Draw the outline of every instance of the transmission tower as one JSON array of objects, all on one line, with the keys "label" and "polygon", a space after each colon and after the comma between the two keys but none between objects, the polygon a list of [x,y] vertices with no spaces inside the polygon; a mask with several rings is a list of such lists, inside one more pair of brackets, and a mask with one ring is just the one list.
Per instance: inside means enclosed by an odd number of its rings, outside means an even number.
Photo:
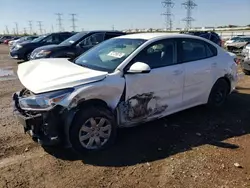
[{"label": "transmission tower", "polygon": [[162,3],[163,7],[166,9],[164,13],[160,14],[164,16],[165,16],[165,22],[166,30],[171,31],[172,29],[173,22],[172,19],[173,16],[172,11],[171,11],[174,6],[174,4],[172,0],[163,0]]},{"label": "transmission tower", "polygon": [[6,33],[9,34],[9,30],[7,25],[5,26],[6,30]]},{"label": "transmission tower", "polygon": [[29,22],[29,31],[31,35],[33,31],[32,30],[32,21],[31,20],[27,22]]},{"label": "transmission tower", "polygon": [[16,31],[17,36],[19,34],[18,29],[18,23],[16,22],[15,21]]},{"label": "transmission tower", "polygon": [[42,26],[42,21],[37,21],[40,33],[41,35],[43,33]]},{"label": "transmission tower", "polygon": [[186,0],[186,2],[182,3],[182,4],[187,11],[187,14],[186,18],[185,18],[182,20],[186,22],[186,30],[187,30],[191,29],[192,25],[192,22],[196,20],[192,17],[192,10],[198,5],[193,1],[195,0]]},{"label": "transmission tower", "polygon": [[23,34],[27,34],[26,28],[23,28]]},{"label": "transmission tower", "polygon": [[71,26],[74,32],[75,30],[76,32],[76,27],[77,27],[75,23],[76,21],[75,15],[76,16],[78,15],[76,14],[72,14],[74,13],[70,14],[72,17],[71,22],[72,20],[72,26]]},{"label": "transmission tower", "polygon": [[56,14],[58,17],[57,21],[58,21],[59,32],[60,31],[64,30],[63,29],[62,24],[62,17],[61,19],[62,14],[60,13],[56,13]]}]

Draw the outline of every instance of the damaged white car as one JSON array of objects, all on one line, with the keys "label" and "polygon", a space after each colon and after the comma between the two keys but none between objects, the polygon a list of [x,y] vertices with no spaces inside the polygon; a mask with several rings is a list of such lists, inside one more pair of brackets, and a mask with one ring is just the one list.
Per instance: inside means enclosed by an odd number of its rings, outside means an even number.
[{"label": "damaged white car", "polygon": [[24,127],[25,132],[29,132],[33,138],[43,145],[55,145],[60,144],[71,147],[79,152],[100,150],[110,145],[116,137],[117,127],[129,127],[157,119],[182,110],[207,103],[212,106],[221,106],[225,101],[227,96],[234,89],[238,79],[235,58],[220,47],[205,39],[199,37],[187,35],[170,35],[162,33],[149,33],[145,34],[138,34],[126,35],[108,40],[89,50],[72,62],[67,59],[40,59],[27,62],[18,66],[18,76],[25,89],[13,95],[14,112]]}]

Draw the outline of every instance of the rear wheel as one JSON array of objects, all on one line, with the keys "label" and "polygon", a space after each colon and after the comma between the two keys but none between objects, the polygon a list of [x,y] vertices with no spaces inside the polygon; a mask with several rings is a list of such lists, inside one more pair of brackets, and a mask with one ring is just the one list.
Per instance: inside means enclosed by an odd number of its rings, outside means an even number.
[{"label": "rear wheel", "polygon": [[73,149],[80,153],[98,151],[106,148],[111,145],[114,141],[116,136],[116,125],[114,117],[112,113],[107,108],[103,107],[89,107],[91,108],[81,110],[77,113],[69,132],[69,136]]},{"label": "rear wheel", "polygon": [[208,102],[208,106],[213,107],[218,107],[222,106],[225,102],[229,93],[230,89],[230,87],[226,80],[224,79],[219,79],[214,85],[211,91]]}]

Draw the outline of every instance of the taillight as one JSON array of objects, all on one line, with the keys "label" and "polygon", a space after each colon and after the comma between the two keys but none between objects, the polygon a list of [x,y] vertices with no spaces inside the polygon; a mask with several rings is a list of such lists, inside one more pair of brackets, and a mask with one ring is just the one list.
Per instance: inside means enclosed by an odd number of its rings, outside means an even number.
[{"label": "taillight", "polygon": [[237,65],[240,64],[240,59],[238,58],[234,58],[234,61]]}]

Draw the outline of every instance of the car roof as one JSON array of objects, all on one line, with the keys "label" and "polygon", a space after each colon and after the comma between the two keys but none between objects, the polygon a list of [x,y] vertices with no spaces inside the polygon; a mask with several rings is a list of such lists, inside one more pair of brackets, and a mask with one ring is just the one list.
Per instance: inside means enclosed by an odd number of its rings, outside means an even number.
[{"label": "car roof", "polygon": [[119,38],[136,39],[152,40],[153,39],[170,38],[183,38],[181,37],[188,38],[195,38],[199,39],[202,37],[194,36],[195,35],[181,34],[165,33],[138,33],[134,34],[129,34],[117,37]]},{"label": "car roof", "polygon": [[[91,31],[85,31],[88,33],[96,33],[103,32],[116,33],[123,33],[125,32],[114,30],[93,30]],[[83,30],[83,32],[84,32],[84,31]]]}]

